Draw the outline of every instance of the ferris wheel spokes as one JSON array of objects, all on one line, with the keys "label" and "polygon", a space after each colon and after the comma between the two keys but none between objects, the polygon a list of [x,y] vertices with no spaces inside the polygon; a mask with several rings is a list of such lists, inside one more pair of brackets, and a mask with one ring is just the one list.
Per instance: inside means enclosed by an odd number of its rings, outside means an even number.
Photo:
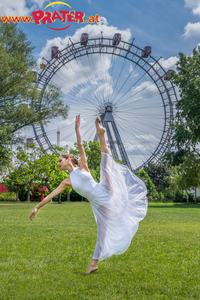
[{"label": "ferris wheel spokes", "polygon": [[[70,114],[77,111],[77,97],[79,102],[78,107],[86,123],[82,127],[84,137],[91,138],[93,131],[91,124],[97,115],[104,113],[109,101],[112,105],[112,112],[115,119],[115,124],[122,141],[122,145],[126,143],[124,136],[138,156],[138,162],[134,161],[134,169],[138,169],[151,160],[158,160],[169,144],[167,137],[172,131],[168,122],[173,120],[173,115],[172,98],[176,96],[174,88],[170,82],[164,82],[162,75],[166,73],[160,65],[152,56],[142,57],[142,49],[133,44],[122,41],[117,45],[113,46],[112,39],[102,37],[95,39],[89,39],[86,47],[81,46],[80,43],[73,43],[61,51],[61,55],[57,59],[55,58],[48,62],[45,68],[40,74],[38,84],[38,88],[42,93],[54,75],[58,75],[65,84],[64,91],[67,91],[65,98],[67,102],[71,107]],[[116,143],[116,138],[112,124],[106,123],[107,131],[111,145]],[[37,140],[40,140],[39,128],[35,125],[35,135]],[[130,63],[132,67],[127,76],[127,63]],[[136,67],[140,68],[137,76],[133,77]],[[145,82],[145,74],[150,79],[149,84]],[[124,116],[131,119],[131,123],[126,122]],[[50,147],[47,144],[46,152]],[[72,126],[68,129],[74,130]],[[128,151],[130,157],[132,152]],[[45,148],[45,141],[42,146]],[[158,118],[153,118],[155,114]],[[137,141],[137,146],[133,141]],[[152,86],[156,88],[157,92],[155,90]]]}]

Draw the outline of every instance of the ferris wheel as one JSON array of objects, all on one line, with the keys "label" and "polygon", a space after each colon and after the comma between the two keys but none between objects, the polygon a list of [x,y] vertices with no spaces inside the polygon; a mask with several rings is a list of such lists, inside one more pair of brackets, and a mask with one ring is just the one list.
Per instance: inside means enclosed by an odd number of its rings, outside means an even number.
[{"label": "ferris wheel", "polygon": [[[83,121],[81,129],[82,139],[86,141],[98,140],[95,130],[94,121],[98,115],[101,119],[103,124],[106,128],[106,138],[113,158],[119,159],[130,168],[135,171],[140,169],[151,161],[158,162],[165,152],[170,149],[172,132],[170,122],[174,122],[174,110],[178,102],[175,88],[168,76],[171,70],[165,71],[158,59],[156,59],[151,54],[152,50],[150,46],[140,47],[136,46],[133,38],[132,42],[123,41],[120,33],[116,33],[113,38],[105,37],[102,32],[98,38],[89,38],[88,33],[82,33],[80,41],[74,42],[69,38],[69,44],[62,50],[52,46],[51,59],[44,59],[41,67],[41,71],[37,78],[37,87],[42,95],[51,81],[60,86],[64,94],[65,100],[70,108],[68,119],[74,118],[76,114],[81,114]],[[52,151],[52,136],[58,129],[62,130],[62,124],[58,118],[50,127],[37,123],[33,127],[35,138],[39,145],[45,152]],[[68,144],[74,134],[74,122],[64,125],[65,131],[62,141]]]}]

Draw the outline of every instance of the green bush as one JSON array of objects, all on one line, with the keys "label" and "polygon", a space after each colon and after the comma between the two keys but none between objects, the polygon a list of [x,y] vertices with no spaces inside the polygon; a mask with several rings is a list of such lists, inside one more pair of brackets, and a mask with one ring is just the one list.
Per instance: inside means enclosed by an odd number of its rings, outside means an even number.
[{"label": "green bush", "polygon": [[154,184],[153,183],[153,182],[149,176],[147,172],[144,171],[144,169],[140,169],[142,170],[135,172],[135,175],[139,177],[145,184],[147,188],[147,196],[149,199],[150,195],[152,198],[153,199],[148,201],[152,201],[157,202],[159,198],[159,196]]},{"label": "green bush", "polygon": [[197,202],[200,202],[200,197],[197,197]]},{"label": "green bush", "polygon": [[0,194],[0,201],[16,201],[16,193],[12,192],[4,192]]},{"label": "green bush", "polygon": [[73,189],[70,193],[70,201],[85,201],[85,198],[80,195],[74,190]]},{"label": "green bush", "polygon": [[28,187],[26,185],[22,185],[21,187],[20,185],[19,192],[19,197],[20,201],[25,202],[23,201],[27,201],[27,199]]},{"label": "green bush", "polygon": [[160,202],[164,202],[164,195],[161,191],[159,194],[158,192],[159,197],[160,198],[158,198]]},{"label": "green bush", "polygon": [[[176,199],[172,202],[187,202],[187,198],[185,193],[177,192],[175,198]],[[188,192],[188,198],[189,202],[194,202],[194,194]]]}]

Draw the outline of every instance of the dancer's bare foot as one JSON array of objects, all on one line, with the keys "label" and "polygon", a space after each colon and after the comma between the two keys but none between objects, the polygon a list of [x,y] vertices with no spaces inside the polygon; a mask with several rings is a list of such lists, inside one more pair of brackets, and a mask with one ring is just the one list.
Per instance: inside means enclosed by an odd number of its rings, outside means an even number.
[{"label": "dancer's bare foot", "polygon": [[87,275],[99,269],[98,268],[97,266],[89,266],[89,267],[85,274]]},{"label": "dancer's bare foot", "polygon": [[96,121],[95,122],[97,133],[99,135],[104,134],[106,130],[102,125],[102,124],[101,120],[97,117]]}]

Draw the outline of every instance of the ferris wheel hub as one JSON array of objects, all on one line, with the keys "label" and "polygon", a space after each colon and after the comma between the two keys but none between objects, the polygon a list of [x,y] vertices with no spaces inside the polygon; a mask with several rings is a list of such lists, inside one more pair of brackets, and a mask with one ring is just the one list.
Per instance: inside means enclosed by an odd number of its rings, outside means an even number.
[{"label": "ferris wheel hub", "polygon": [[100,114],[100,116],[105,115],[105,113],[111,113],[115,112],[116,109],[116,105],[112,102],[108,101],[103,103],[99,106],[98,110],[98,114]]},{"label": "ferris wheel hub", "polygon": [[107,102],[105,106],[105,112],[112,112],[113,110],[113,104],[111,102]]}]

